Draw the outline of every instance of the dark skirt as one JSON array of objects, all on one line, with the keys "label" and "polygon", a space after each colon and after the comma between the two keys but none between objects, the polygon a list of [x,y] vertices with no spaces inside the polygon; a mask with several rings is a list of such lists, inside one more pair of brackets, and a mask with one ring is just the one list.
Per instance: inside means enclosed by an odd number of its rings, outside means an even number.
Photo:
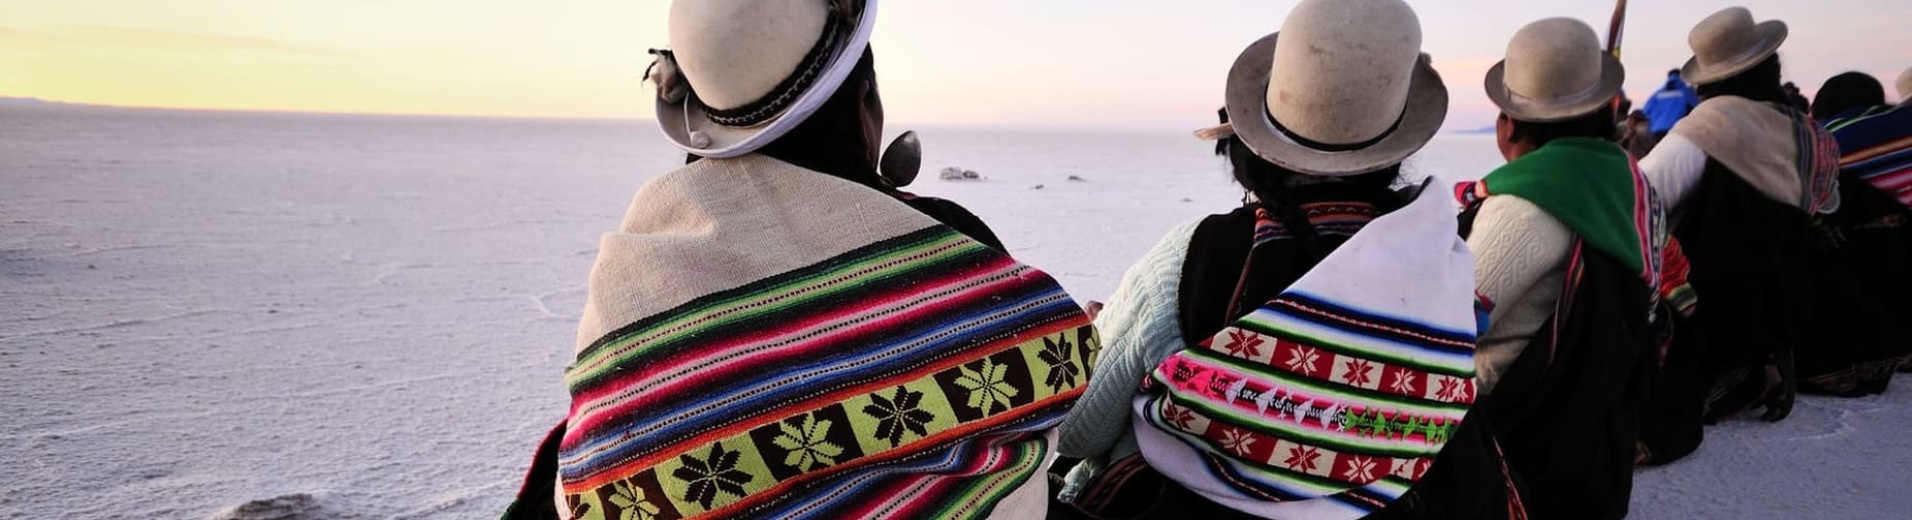
[{"label": "dark skirt", "polygon": [[1715,160],[1710,159],[1700,183],[1685,206],[1675,231],[1692,265],[1691,284],[1699,299],[1694,319],[1706,342],[1698,371],[1708,386],[1705,415],[1710,423],[1763,404],[1768,420],[1781,420],[1791,412],[1794,377],[1791,371],[1794,348],[1809,343],[1815,299],[1811,258],[1815,245],[1812,224],[1804,210],[1769,198]]},{"label": "dark skirt", "polygon": [[1617,519],[1627,516],[1644,408],[1657,364],[1655,334],[1648,320],[1650,288],[1626,267],[1598,252],[1578,253],[1579,265],[1570,265],[1561,308],[1540,330],[1496,386],[1481,403],[1514,471],[1529,488],[1524,504],[1535,519]]},{"label": "dark skirt", "polygon": [[1635,465],[1652,466],[1669,464],[1695,452],[1703,442],[1704,413],[1708,386],[1701,373],[1706,343],[1703,335],[1691,317],[1663,308],[1658,320],[1666,326],[1658,339],[1661,343],[1660,360],[1650,378],[1648,393],[1640,417],[1640,431]]},{"label": "dark skirt", "polygon": [[1912,332],[1905,327],[1912,316],[1912,258],[1903,235],[1904,206],[1860,179],[1842,178],[1841,193],[1843,201],[1840,213],[1822,220],[1820,246],[1813,258],[1816,276],[1813,343],[1800,346],[1797,356],[1802,391],[1847,397],[1883,394],[1893,374],[1904,365],[1912,351]]}]

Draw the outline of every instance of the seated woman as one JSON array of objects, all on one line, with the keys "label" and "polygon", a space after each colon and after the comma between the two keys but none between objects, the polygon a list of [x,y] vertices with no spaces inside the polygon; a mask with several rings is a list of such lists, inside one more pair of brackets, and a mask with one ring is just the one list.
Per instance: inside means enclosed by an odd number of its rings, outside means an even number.
[{"label": "seated woman", "polygon": [[1052,278],[1005,255],[979,221],[955,204],[910,197],[876,175],[883,118],[869,42],[877,0],[683,1],[673,2],[669,24],[674,52],[658,52],[658,121],[669,141],[692,156],[689,164],[640,187],[619,229],[604,236],[579,328],[576,359],[565,374],[572,398],[569,415],[542,447],[508,519],[761,518],[1040,518],[1048,510],[1047,470],[1056,426],[1082,391],[1096,344],[1088,318]]},{"label": "seated woman", "polygon": [[1485,421],[1473,420],[1475,337],[1479,328],[1470,256],[1458,235],[1454,209],[1440,189],[1391,190],[1405,161],[1435,135],[1447,110],[1444,84],[1419,50],[1419,22],[1413,11],[1400,0],[1305,0],[1297,6],[1279,32],[1252,44],[1236,61],[1228,79],[1224,125],[1199,134],[1220,139],[1234,176],[1252,195],[1246,206],[1175,229],[1131,269],[1097,320],[1107,336],[1095,379],[1062,426],[1062,454],[1086,459],[1069,474],[1056,518],[1502,518],[1521,514]]},{"label": "seated woman", "polygon": [[1640,419],[1657,354],[1649,317],[1657,310],[1665,236],[1661,209],[1643,175],[1634,168],[1627,152],[1616,144],[1612,102],[1624,82],[1624,68],[1601,45],[1593,29],[1577,19],[1553,18],[1529,24],[1512,37],[1505,60],[1486,73],[1487,95],[1503,111],[1496,124],[1499,150],[1510,162],[1458,191],[1468,208],[1469,245],[1476,254],[1479,291],[1492,305],[1490,327],[1482,337],[1477,355],[1483,406],[1511,465],[1530,488],[1526,505],[1538,519],[1618,519],[1627,516]]},{"label": "seated woman", "polygon": [[1883,394],[1894,374],[1912,353],[1912,337],[1905,328],[1905,320],[1912,312],[1912,245],[1907,239],[1908,202],[1912,202],[1912,108],[1886,105],[1884,86],[1867,74],[1852,72],[1830,78],[1819,91],[1813,105],[1813,116],[1830,131],[1842,150],[1839,190],[1842,205],[1826,222],[1841,240],[1823,245],[1814,332],[1820,343],[1798,351],[1798,364],[1802,391],[1847,396]]},{"label": "seated woman", "polygon": [[1704,99],[1640,164],[1672,215],[1672,230],[1692,264],[1691,284],[1701,300],[1694,319],[1706,341],[1701,372],[1709,388],[1704,413],[1711,422],[1763,405],[1767,421],[1783,420],[1791,411],[1795,390],[1794,351],[1811,345],[1814,293],[1815,217],[1837,209],[1837,144],[1804,113],[1794,108],[1782,86],[1778,51],[1788,32],[1780,21],[1756,23],[1748,9],[1736,7],[1720,11],[1699,23],[1688,38],[1695,54],[1681,72]]}]

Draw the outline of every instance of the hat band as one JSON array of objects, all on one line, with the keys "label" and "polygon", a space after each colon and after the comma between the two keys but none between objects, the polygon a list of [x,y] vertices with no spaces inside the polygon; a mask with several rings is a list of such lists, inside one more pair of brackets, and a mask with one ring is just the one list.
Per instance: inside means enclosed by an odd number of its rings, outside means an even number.
[{"label": "hat band", "polygon": [[1387,139],[1401,127],[1408,109],[1404,105],[1402,112],[1389,128],[1376,137],[1359,143],[1341,145],[1318,142],[1299,135],[1286,127],[1264,107],[1264,115],[1276,130],[1286,138],[1301,146],[1323,152],[1337,153],[1357,151],[1371,147]]},{"label": "hat band", "polygon": [[709,120],[722,126],[743,128],[756,126],[768,121],[781,113],[807,90],[817,80],[849,33],[843,30],[845,14],[839,11],[837,2],[829,2],[829,12],[822,36],[806,56],[801,67],[762,98],[734,109],[717,109],[706,106],[706,113]]},{"label": "hat band", "polygon": [[1546,98],[1533,97],[1524,94],[1502,81],[1502,87],[1512,100],[1527,105],[1542,108],[1552,108],[1571,107],[1588,101],[1607,86],[1598,77],[1592,85],[1577,92]]}]

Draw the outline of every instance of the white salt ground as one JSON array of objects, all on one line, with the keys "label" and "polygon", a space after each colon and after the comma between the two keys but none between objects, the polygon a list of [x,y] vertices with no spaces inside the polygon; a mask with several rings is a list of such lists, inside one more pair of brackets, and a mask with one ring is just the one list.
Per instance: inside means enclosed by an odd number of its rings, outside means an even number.
[{"label": "white salt ground", "polygon": [[[536,442],[563,415],[567,402],[561,380],[598,234],[613,228],[638,184],[679,162],[643,124],[348,117],[77,109],[0,108],[0,519],[82,518],[283,519],[494,518],[514,493]],[[1102,299],[1129,263],[1176,223],[1232,207],[1240,198],[1206,144],[1173,131],[1156,134],[1079,133],[924,128],[925,170],[954,166],[977,170],[989,181],[951,184],[925,177],[917,191],[961,201],[990,223],[1019,258],[1053,273],[1081,299]],[[1857,400],[1803,399],[1792,420],[1775,425],[1739,420],[1710,430],[1707,444],[1689,460],[1638,474],[1633,511],[1636,518],[1907,518],[1912,510],[1912,391],[1902,384],[1886,396]],[[1451,179],[1477,175],[1497,162],[1492,144],[1478,135],[1438,139],[1414,165]]]}]

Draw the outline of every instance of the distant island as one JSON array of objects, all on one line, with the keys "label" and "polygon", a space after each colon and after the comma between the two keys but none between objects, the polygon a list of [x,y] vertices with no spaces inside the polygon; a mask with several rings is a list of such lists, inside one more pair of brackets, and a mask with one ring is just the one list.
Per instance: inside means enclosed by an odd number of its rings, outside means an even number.
[{"label": "distant island", "polygon": [[1471,129],[1464,129],[1450,130],[1449,133],[1462,134],[1494,134],[1496,131],[1496,127],[1492,125]]},{"label": "distant island", "polygon": [[18,97],[0,96],[0,106],[40,106],[65,105],[65,103],[50,101],[32,97]]}]

